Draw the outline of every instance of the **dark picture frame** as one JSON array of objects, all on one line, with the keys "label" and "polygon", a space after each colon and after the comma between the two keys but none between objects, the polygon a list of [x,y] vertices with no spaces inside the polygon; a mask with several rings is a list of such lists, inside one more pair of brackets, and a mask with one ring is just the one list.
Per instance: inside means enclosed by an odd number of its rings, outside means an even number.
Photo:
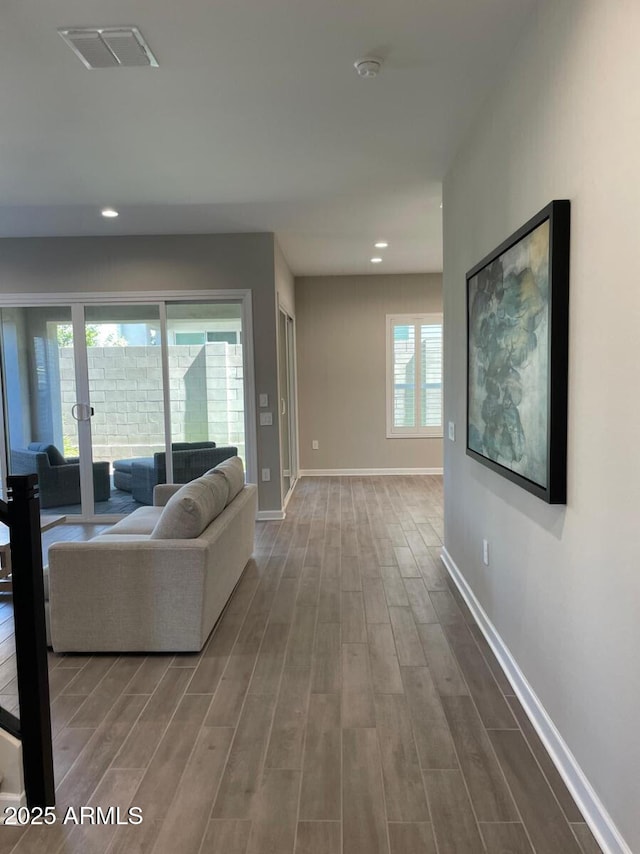
[{"label": "dark picture frame", "polygon": [[566,504],[569,282],[570,244],[570,201],[555,199],[472,268],[466,275],[467,318],[467,413],[466,452],[470,457],[550,504]]}]

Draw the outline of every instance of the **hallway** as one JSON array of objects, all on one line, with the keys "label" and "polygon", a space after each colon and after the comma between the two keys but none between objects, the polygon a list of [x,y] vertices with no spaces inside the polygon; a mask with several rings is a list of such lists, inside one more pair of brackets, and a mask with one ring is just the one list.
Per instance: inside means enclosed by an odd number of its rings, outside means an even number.
[{"label": "hallway", "polygon": [[68,805],[119,806],[123,817],[130,806],[140,807],[144,821],[138,826],[0,828],[0,854],[11,852],[123,852],[270,854],[596,854],[598,848],[438,557],[442,534],[442,481],[440,477],[312,478],[299,481],[283,522],[259,523],[255,554],[206,648],[199,655],[153,656],[49,656],[59,818]]}]

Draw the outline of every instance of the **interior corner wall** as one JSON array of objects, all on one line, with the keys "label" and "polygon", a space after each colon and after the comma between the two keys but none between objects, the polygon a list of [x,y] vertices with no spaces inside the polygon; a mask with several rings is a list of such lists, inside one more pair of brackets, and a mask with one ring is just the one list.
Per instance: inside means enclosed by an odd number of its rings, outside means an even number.
[{"label": "interior corner wall", "polygon": [[[0,240],[0,294],[38,294],[108,292],[203,290],[251,290],[252,294],[256,392],[266,392],[273,401],[278,399],[274,266],[274,236],[270,233],[241,234],[135,236],[129,237],[9,238]],[[274,425],[266,429],[256,426],[258,469],[269,467],[273,472],[280,472],[279,428],[275,418]],[[264,511],[281,509],[279,478],[274,478],[269,482],[259,482],[259,508]]]},{"label": "interior corner wall", "polygon": [[[341,276],[296,278],[296,311],[300,470],[320,470],[442,468],[442,438],[386,438],[386,314],[442,312],[442,275],[438,274]],[[312,450],[312,440],[318,440],[319,450]]]},{"label": "interior corner wall", "polygon": [[[546,0],[538,6],[499,88],[484,107],[453,163],[444,185],[445,419],[457,422],[459,441],[445,443],[445,532],[447,549],[506,644],[631,851],[640,851],[640,741],[638,737],[640,621],[640,480],[638,362],[640,287],[637,282],[640,188],[640,55],[636,44],[640,26],[640,4],[635,0]],[[466,335],[465,272],[553,198],[568,198],[572,202],[568,464],[568,505],[550,507],[465,455]],[[491,566],[482,566],[482,538],[490,540]]]}]

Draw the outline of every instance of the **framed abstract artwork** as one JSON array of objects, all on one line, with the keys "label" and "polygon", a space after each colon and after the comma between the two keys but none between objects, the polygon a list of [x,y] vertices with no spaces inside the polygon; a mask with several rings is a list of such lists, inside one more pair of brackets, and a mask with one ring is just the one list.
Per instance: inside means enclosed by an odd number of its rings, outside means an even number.
[{"label": "framed abstract artwork", "polygon": [[548,205],[469,271],[466,277],[467,289],[467,455],[549,503],[566,504],[567,407],[570,201],[557,199]]}]

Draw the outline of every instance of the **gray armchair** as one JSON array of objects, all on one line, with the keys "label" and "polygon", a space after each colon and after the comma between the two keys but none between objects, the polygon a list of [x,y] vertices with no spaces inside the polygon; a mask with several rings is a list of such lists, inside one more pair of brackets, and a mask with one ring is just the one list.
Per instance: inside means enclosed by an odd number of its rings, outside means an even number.
[{"label": "gray armchair", "polygon": [[[40,506],[44,508],[76,504],[80,504],[80,473],[79,462],[77,458],[66,459],[54,445],[43,443],[31,443],[27,449],[11,449],[11,474],[37,474],[40,493]],[[108,500],[110,496],[110,462],[94,462],[93,467],[94,499],[98,501]]]}]

